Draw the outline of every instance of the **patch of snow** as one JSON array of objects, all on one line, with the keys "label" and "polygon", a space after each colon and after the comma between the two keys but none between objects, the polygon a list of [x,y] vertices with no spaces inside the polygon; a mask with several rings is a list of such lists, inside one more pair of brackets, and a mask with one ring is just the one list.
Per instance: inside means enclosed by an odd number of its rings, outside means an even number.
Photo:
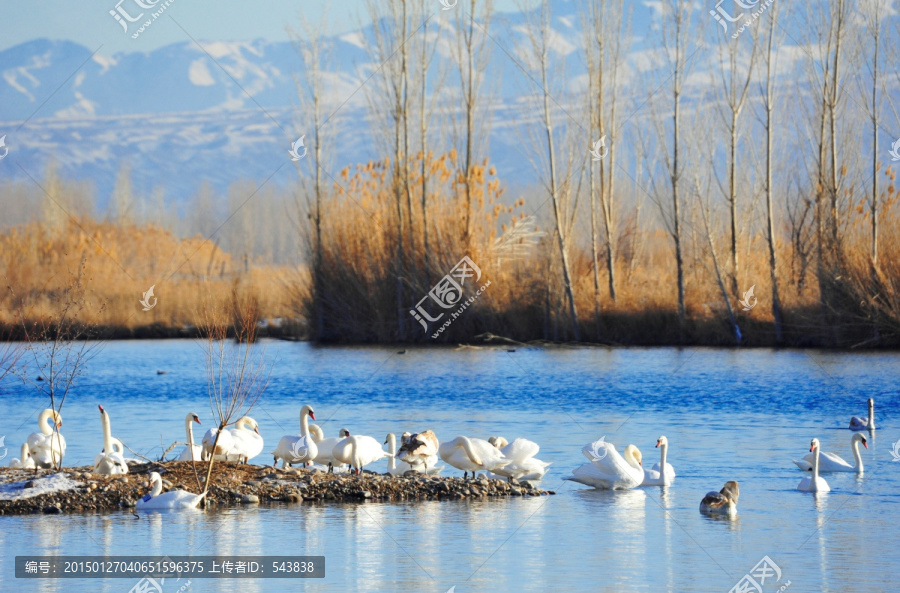
[{"label": "patch of snow", "polygon": [[83,484],[70,479],[68,474],[61,473],[45,477],[37,478],[33,480],[34,485],[32,488],[24,489],[24,485],[30,480],[10,483],[0,484],[0,500],[16,500],[29,498],[44,494],[71,490]]},{"label": "patch of snow", "polygon": [[339,39],[347,43],[355,46],[361,49],[365,49],[365,45],[363,35],[359,32],[351,32],[340,36]]},{"label": "patch of snow", "polygon": [[215,82],[207,66],[204,58],[200,58],[195,60],[190,64],[188,73],[190,82],[196,86],[211,86],[215,84]]}]

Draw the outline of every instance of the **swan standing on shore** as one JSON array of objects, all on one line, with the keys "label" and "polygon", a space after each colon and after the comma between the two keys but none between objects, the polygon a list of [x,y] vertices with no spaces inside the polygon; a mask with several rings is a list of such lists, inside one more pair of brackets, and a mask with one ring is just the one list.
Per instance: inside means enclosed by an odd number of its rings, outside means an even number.
[{"label": "swan standing on shore", "polygon": [[[210,428],[204,435],[202,439],[201,458],[204,461],[209,461],[210,455],[214,455],[217,460],[227,461],[228,453],[233,449],[234,443],[231,434],[228,429]],[[218,433],[218,441],[216,436]]]},{"label": "swan standing on shore", "polygon": [[192,412],[185,417],[185,429],[187,442],[187,446],[183,449],[177,459],[179,461],[200,461],[202,457],[202,446],[195,444],[193,436],[192,423],[202,424],[197,414]]},{"label": "swan standing on shore", "polygon": [[606,442],[602,439],[585,445],[582,450],[583,455],[591,462],[582,465],[574,470],[573,475],[563,479],[584,484],[599,489],[609,489],[622,490],[631,489],[641,485],[644,479],[644,472],[642,466],[642,456],[638,448],[631,443],[626,447],[623,455],[619,454],[614,445]]},{"label": "swan standing on shore", "polygon": [[511,460],[510,464],[491,473],[507,478],[507,482],[512,479],[523,480],[541,480],[546,473],[550,462],[544,462],[534,457],[540,450],[538,443],[522,438],[517,438],[510,444],[503,436],[489,437],[488,442],[500,450],[504,457]]},{"label": "swan standing on shore", "polygon": [[440,458],[449,465],[464,472],[464,478],[468,478],[468,472],[471,472],[474,479],[476,471],[487,471],[494,472],[505,467],[510,464],[511,460],[505,458],[501,451],[483,439],[459,436],[452,440],[439,445],[438,451]]},{"label": "swan standing on shore", "polygon": [[853,431],[871,430],[875,431],[874,410],[874,402],[873,398],[869,398],[867,402],[868,406],[868,418],[866,419],[856,416],[852,417],[848,428]]},{"label": "swan standing on shore", "polygon": [[321,429],[316,425],[311,425],[310,430],[312,437],[316,442],[318,448],[318,452],[315,457],[314,462],[323,466],[327,466],[327,473],[334,473],[334,463],[333,450],[336,445],[344,438],[351,435],[350,431],[345,428],[340,428],[338,437],[325,437]]},{"label": "swan standing on shore", "polygon": [[301,434],[283,436],[272,453],[274,457],[273,466],[277,465],[279,458],[283,463],[282,468],[295,464],[304,464],[315,459],[318,453],[318,446],[310,434],[308,418],[316,419],[313,408],[307,404],[301,408],[300,415]]},{"label": "swan standing on shore", "polygon": [[655,486],[659,485],[666,486],[671,485],[675,478],[675,471],[673,467],[667,463],[667,454],[668,442],[666,436],[660,436],[655,446],[660,449],[660,461],[654,465],[652,469],[644,469],[644,479],[641,486]]},{"label": "swan standing on shore", "polygon": [[405,432],[401,438],[401,446],[397,454],[399,459],[410,466],[410,470],[429,475],[439,474],[443,467],[438,465],[438,452],[440,445],[439,441],[434,431],[429,429],[420,433],[412,434]]},{"label": "swan standing on shore", "polygon": [[116,451],[113,445],[113,438],[111,434],[111,424],[108,414],[101,404],[99,407],[103,436],[103,448],[100,454],[95,457],[94,464],[94,472],[103,475],[119,475],[128,473],[128,466],[121,452],[123,448],[121,441],[118,440],[119,452]]},{"label": "swan standing on shore", "polygon": [[195,509],[206,495],[206,491],[199,495],[180,490],[176,490],[162,493],[162,480],[160,476],[157,472],[152,472],[149,477],[149,485],[151,492],[137,501],[136,506],[137,510],[146,509],[169,509],[174,510]]},{"label": "swan standing on shore", "polygon": [[235,423],[235,428],[227,430],[231,437],[232,442],[232,446],[227,455],[227,460],[235,460],[241,463],[248,463],[248,461],[261,453],[264,447],[264,441],[259,433],[258,424],[254,419],[248,416],[244,416]]},{"label": "swan standing on shore", "polygon": [[[863,461],[859,448],[860,443],[866,448],[868,448],[867,441],[864,435],[860,433],[856,433],[851,438],[851,450],[856,463],[852,466],[835,453],[829,452],[821,452],[819,462],[819,472],[850,472],[863,473],[864,469]],[[807,471],[812,471],[815,453],[808,453],[801,461],[792,460],[800,469]]]},{"label": "swan standing on shore", "polygon": [[830,487],[825,479],[819,476],[819,458],[820,444],[818,438],[813,438],[811,442],[810,449],[814,456],[812,466],[812,476],[804,477],[798,485],[796,490],[806,492],[830,492]]},{"label": "swan standing on shore", "polygon": [[35,462],[31,455],[29,447],[27,443],[23,443],[21,447],[20,454],[21,459],[17,458],[11,459],[9,466],[12,468],[35,469]]},{"label": "swan standing on shore", "polygon": [[350,465],[358,475],[365,466],[387,457],[392,459],[394,454],[385,452],[379,442],[372,437],[363,435],[350,435],[339,441],[332,450],[333,457],[336,462]]},{"label": "swan standing on shore", "polygon": [[[40,432],[29,435],[27,442],[36,467],[47,468],[60,464],[65,454],[66,448],[66,440],[59,431],[62,425],[62,416],[53,409],[45,409],[40,414],[38,420]],[[52,424],[47,423],[52,417]]]},{"label": "swan standing on shore", "polygon": [[699,507],[701,512],[711,514],[732,514],[736,512],[739,495],[739,485],[737,481],[728,481],[719,492],[712,491],[708,493],[702,500]]}]

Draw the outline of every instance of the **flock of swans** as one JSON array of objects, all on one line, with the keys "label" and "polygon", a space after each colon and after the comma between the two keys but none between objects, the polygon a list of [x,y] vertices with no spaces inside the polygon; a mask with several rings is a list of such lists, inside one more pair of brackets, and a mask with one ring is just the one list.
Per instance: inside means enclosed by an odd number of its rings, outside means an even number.
[{"label": "flock of swans", "polygon": [[[524,438],[516,438],[511,443],[499,435],[484,439],[463,436],[441,443],[433,430],[401,434],[399,449],[395,433],[389,433],[383,443],[370,436],[352,434],[345,428],[340,429],[337,437],[326,438],[321,428],[308,422],[316,419],[312,406],[304,405],[300,412],[300,434],[282,436],[272,453],[274,466],[281,460],[283,467],[298,465],[320,471],[360,473],[365,467],[384,459],[388,460],[388,474],[401,475],[408,471],[433,475],[444,469],[439,460],[473,478],[479,470],[497,478],[534,481],[542,479],[551,464],[535,458],[540,449],[539,444]],[[643,486],[670,486],[676,477],[674,467],[667,462],[668,439],[661,435],[656,443],[661,459],[650,469],[644,469],[640,450],[630,443],[621,454],[603,438],[583,446],[582,453],[589,460],[564,479],[601,489],[625,490]],[[197,445],[194,440],[193,423],[201,424],[199,416],[192,412],[185,417],[186,445],[176,458],[181,461],[207,461],[212,456],[218,460],[246,463],[263,452],[264,444],[257,421],[248,416],[241,417],[232,428],[208,430]],[[853,465],[832,452],[821,452],[818,438],[811,439],[809,454],[794,462],[800,469],[812,473],[802,479],[797,489],[804,492],[827,492],[831,489],[820,473],[837,472],[864,472],[859,445],[868,448],[867,438],[860,431],[874,431],[874,400],[868,399],[868,418],[852,417],[850,423]],[[38,418],[40,431],[31,434],[21,448],[21,457],[11,460],[10,467],[47,468],[57,466],[65,456],[66,442],[61,432],[62,416],[52,409],[45,409]],[[103,448],[94,460],[94,472],[103,475],[128,474],[128,464],[141,462],[124,457],[124,444],[113,436],[109,414],[101,404],[99,408],[103,437]],[[162,478],[154,471],[149,478],[150,492],[136,503],[137,508],[179,508],[196,507],[207,493],[194,494],[178,490],[162,493]],[[738,481],[728,481],[719,492],[710,492],[701,500],[700,511],[707,513],[734,513],[740,496]],[[409,467],[398,467],[398,460]]]}]

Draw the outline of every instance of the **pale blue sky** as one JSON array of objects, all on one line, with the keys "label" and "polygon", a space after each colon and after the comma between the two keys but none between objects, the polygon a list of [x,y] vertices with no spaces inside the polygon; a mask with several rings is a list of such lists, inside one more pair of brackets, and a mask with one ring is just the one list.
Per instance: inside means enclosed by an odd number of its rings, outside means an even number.
[{"label": "pale blue sky", "polygon": [[[132,39],[108,12],[115,8],[119,0],[91,0],[84,2],[69,0],[0,0],[0,51],[36,38],[74,41],[95,50],[102,44],[104,54],[122,51],[145,51],[188,39],[185,32],[196,39],[234,41],[260,39],[275,41],[288,39],[284,26],[291,25],[298,29],[301,13],[314,23],[319,23],[325,10],[332,34],[352,30],[367,14],[365,0],[174,0],[166,10],[172,18],[160,18],[137,39]],[[517,0],[495,0],[495,9],[499,11],[515,11],[518,6]],[[135,0],[123,0],[121,7],[136,17],[141,11]],[[441,8],[438,0],[432,0],[437,10]],[[158,7],[167,0],[159,0]],[[173,20],[183,27],[183,32]]]}]

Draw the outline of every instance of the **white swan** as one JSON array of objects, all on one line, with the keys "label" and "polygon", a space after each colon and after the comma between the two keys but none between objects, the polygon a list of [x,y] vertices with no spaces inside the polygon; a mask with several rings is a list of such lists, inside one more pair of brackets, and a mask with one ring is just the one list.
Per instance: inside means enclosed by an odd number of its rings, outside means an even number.
[{"label": "white swan", "polygon": [[[204,462],[210,459],[210,455],[214,454],[216,459],[224,461],[228,459],[228,454],[234,447],[232,436],[228,429],[210,428],[204,435],[202,439],[201,458]],[[212,450],[215,446],[215,451]]]},{"label": "white swan", "polygon": [[20,452],[20,458],[12,458],[8,467],[14,468],[35,469],[35,462],[31,455],[29,447],[27,443],[23,443]]},{"label": "white swan", "polygon": [[867,402],[868,406],[868,418],[866,419],[856,416],[852,417],[848,428],[853,431],[871,430],[875,430],[874,411],[874,402],[873,398],[869,398]]},{"label": "white swan", "polygon": [[387,473],[394,475],[401,475],[407,471],[397,466],[397,457],[398,451],[396,441],[396,435],[393,433],[388,433],[384,442],[383,443],[388,445],[388,452],[394,455],[388,459],[388,464]]},{"label": "white swan", "polygon": [[195,444],[192,428],[192,423],[202,424],[197,413],[190,412],[185,418],[185,429],[187,442],[187,446],[183,449],[177,459],[179,461],[200,461],[202,458],[202,445]]},{"label": "white swan", "polygon": [[540,448],[535,442],[522,438],[516,438],[511,444],[503,437],[490,437],[488,442],[498,448],[505,457],[511,460],[510,464],[491,473],[510,479],[525,480],[538,480],[542,479],[551,463],[542,461],[534,457],[539,452]]},{"label": "white swan", "polygon": [[119,453],[114,449],[109,416],[105,409],[100,404],[99,409],[101,417],[102,430],[103,434],[103,448],[100,454],[95,457],[94,464],[94,472],[103,475],[119,475],[128,473],[128,466],[121,452],[123,449],[120,441],[118,441],[119,449]]},{"label": "white swan", "polygon": [[[325,438],[320,428],[315,425],[311,425],[310,431],[317,444],[318,452],[315,457],[314,462],[326,467],[328,473],[334,473],[334,464],[333,449],[341,440],[351,434],[346,428],[341,428],[338,437],[331,437]],[[317,433],[314,429],[318,429]]]},{"label": "white swan", "polygon": [[206,491],[199,495],[180,490],[176,490],[162,493],[162,480],[160,476],[157,472],[151,472],[148,485],[151,489],[150,493],[138,500],[136,504],[136,509],[167,509],[176,510],[197,508],[200,502],[206,495]]},{"label": "white swan", "polygon": [[315,459],[318,453],[318,446],[310,434],[308,419],[315,419],[313,408],[305,404],[301,409],[300,414],[301,434],[284,436],[280,440],[276,448],[272,453],[274,460],[273,467],[281,459],[283,463],[282,468],[295,464],[304,464]]},{"label": "white swan", "polygon": [[[38,420],[40,432],[29,435],[27,441],[33,459],[37,467],[48,468],[60,464],[65,454],[66,448],[66,442],[63,436],[59,431],[62,425],[62,415],[51,409],[45,409],[40,414]],[[52,417],[52,424],[47,423]]]},{"label": "white swan", "polygon": [[668,442],[666,436],[660,436],[655,446],[660,449],[660,461],[654,465],[652,469],[644,469],[644,479],[641,486],[654,486],[661,485],[666,486],[671,485],[674,480],[676,475],[673,467],[667,463],[667,454]]},{"label": "white swan", "polygon": [[704,513],[715,514],[732,514],[736,512],[739,495],[739,485],[737,481],[728,481],[719,492],[712,491],[706,494],[700,504],[700,511]]},{"label": "white swan", "polygon": [[379,442],[372,437],[363,435],[350,435],[339,441],[332,450],[333,457],[336,462],[350,465],[358,475],[365,466],[387,457],[392,458],[394,454],[385,452]]},{"label": "white swan", "polygon": [[431,475],[440,473],[444,466],[438,466],[438,452],[440,444],[433,430],[428,430],[413,435],[406,431],[401,438],[401,446],[397,454],[399,459],[410,466],[410,470]]},{"label": "white swan", "polygon": [[[868,448],[867,441],[864,435],[860,433],[856,433],[851,438],[851,450],[856,463],[852,466],[835,453],[829,452],[821,452],[819,462],[819,472],[852,472],[863,473],[864,469],[863,461],[859,448],[860,443],[866,448]],[[808,453],[801,461],[792,460],[800,469],[807,471],[812,471],[814,460],[814,453]]]},{"label": "white swan", "polygon": [[585,484],[600,489],[617,489],[621,490],[630,489],[640,485],[644,479],[644,473],[642,467],[642,456],[638,448],[633,445],[628,445],[624,452],[624,456],[619,454],[614,445],[606,442],[602,439],[584,446],[582,452],[590,462],[581,466],[574,471],[572,476],[563,479]]},{"label": "white swan", "polygon": [[797,490],[805,492],[830,492],[830,487],[825,479],[819,476],[819,454],[820,444],[818,438],[813,438],[810,446],[810,450],[813,454],[812,475],[803,478],[797,486]]},{"label": "white swan", "polygon": [[459,436],[452,440],[439,445],[438,451],[440,458],[449,465],[464,472],[464,478],[468,477],[467,473],[471,471],[474,479],[476,471],[486,471],[495,472],[510,464],[511,460],[505,458],[502,452],[487,441],[482,439]]},{"label": "white swan", "polygon": [[231,434],[232,446],[227,455],[227,460],[235,460],[241,463],[248,463],[248,461],[261,453],[264,447],[264,441],[259,433],[258,424],[254,419],[248,416],[244,416],[235,423],[235,428],[227,430]]}]

